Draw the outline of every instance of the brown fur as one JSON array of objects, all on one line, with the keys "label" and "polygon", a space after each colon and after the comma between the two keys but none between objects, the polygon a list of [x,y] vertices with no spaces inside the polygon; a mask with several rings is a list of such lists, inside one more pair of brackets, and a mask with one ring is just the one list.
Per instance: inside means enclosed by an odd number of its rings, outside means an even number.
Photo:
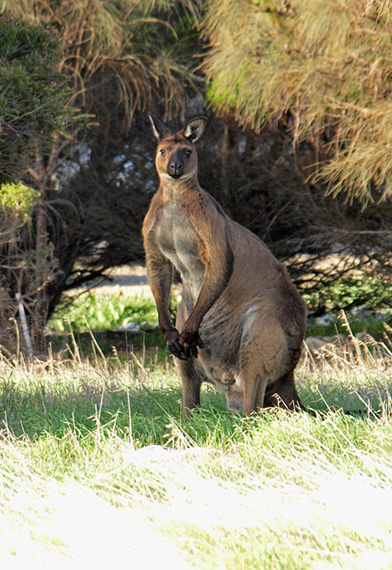
[{"label": "brown fur", "polygon": [[[148,278],[158,309],[160,326],[169,348],[178,359],[183,386],[183,414],[200,405],[200,385],[205,381],[214,383],[217,388],[225,392],[229,407],[248,415],[265,406],[280,405],[293,409],[300,407],[301,403],[294,384],[294,369],[298,362],[305,329],[305,306],[283,266],[258,237],[229,218],[215,199],[200,187],[197,178],[197,156],[194,144],[204,130],[205,120],[202,116],[189,122],[182,132],[173,133],[157,119],[150,117],[155,135],[158,139],[156,165],[160,180],[160,186],[152,201],[143,226]],[[171,323],[168,307],[173,267],[179,271],[183,285],[183,297],[177,314],[176,327]]]}]

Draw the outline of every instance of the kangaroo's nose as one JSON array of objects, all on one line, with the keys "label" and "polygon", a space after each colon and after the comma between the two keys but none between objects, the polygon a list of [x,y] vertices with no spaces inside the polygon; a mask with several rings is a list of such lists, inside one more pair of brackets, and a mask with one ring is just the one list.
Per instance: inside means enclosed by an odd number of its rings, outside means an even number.
[{"label": "kangaroo's nose", "polygon": [[184,169],[184,165],[182,161],[171,161],[168,166],[168,173],[171,177],[175,178],[179,178],[182,174]]}]

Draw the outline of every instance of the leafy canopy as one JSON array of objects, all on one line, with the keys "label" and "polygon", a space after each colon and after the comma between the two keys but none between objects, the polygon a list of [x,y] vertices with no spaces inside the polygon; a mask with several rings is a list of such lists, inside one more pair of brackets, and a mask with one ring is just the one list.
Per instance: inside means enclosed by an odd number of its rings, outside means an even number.
[{"label": "leafy canopy", "polygon": [[63,131],[70,116],[65,104],[66,92],[61,86],[63,77],[58,68],[58,47],[55,36],[41,25],[32,26],[20,21],[11,20],[3,14],[0,17],[0,178],[5,179],[20,175],[29,164],[33,150],[39,145],[48,147],[54,133]]},{"label": "leafy canopy", "polygon": [[392,194],[392,76],[391,72],[392,50],[392,0],[294,0],[290,2],[269,0],[211,0],[206,23],[211,42],[211,50],[204,68],[210,79],[208,97],[215,109],[221,113],[232,112],[241,123],[259,129],[269,120],[290,113],[295,140],[307,138],[315,142],[328,158],[320,165],[317,175],[328,182],[333,194],[345,189],[351,198],[359,197],[365,201],[372,200],[372,190],[382,198]]},{"label": "leafy canopy", "polygon": [[57,35],[61,46],[61,68],[66,73],[77,104],[86,111],[90,110],[103,124],[107,118],[101,116],[108,101],[129,120],[136,110],[144,109],[154,97],[163,98],[166,108],[175,112],[181,107],[181,99],[187,86],[195,90],[198,82],[193,72],[185,46],[191,43],[198,30],[200,15],[201,0],[152,0],[140,2],[133,0],[69,0],[65,1],[51,0],[18,0],[2,0],[8,13],[27,22],[44,24],[52,28]]}]

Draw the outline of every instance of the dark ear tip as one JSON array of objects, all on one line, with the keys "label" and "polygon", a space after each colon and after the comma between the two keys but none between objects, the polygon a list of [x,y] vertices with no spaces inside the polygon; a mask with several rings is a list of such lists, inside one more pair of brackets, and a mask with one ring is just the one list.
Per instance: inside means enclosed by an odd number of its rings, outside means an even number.
[{"label": "dark ear tip", "polygon": [[160,140],[166,135],[170,132],[167,126],[158,119],[155,117],[150,113],[148,113],[148,116],[155,136],[158,140],[159,141]]}]

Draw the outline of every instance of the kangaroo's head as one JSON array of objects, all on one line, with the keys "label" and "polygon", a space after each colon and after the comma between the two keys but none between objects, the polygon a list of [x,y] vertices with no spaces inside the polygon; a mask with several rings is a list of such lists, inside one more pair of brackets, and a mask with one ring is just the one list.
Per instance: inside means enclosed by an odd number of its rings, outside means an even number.
[{"label": "kangaroo's head", "polygon": [[183,130],[177,132],[173,132],[159,120],[154,117],[150,114],[149,116],[152,126],[154,134],[158,141],[155,163],[159,176],[163,180],[167,179],[176,180],[180,179],[184,180],[197,176],[197,155],[194,143],[200,138],[204,131],[206,122],[206,117],[197,117],[189,121]]}]

